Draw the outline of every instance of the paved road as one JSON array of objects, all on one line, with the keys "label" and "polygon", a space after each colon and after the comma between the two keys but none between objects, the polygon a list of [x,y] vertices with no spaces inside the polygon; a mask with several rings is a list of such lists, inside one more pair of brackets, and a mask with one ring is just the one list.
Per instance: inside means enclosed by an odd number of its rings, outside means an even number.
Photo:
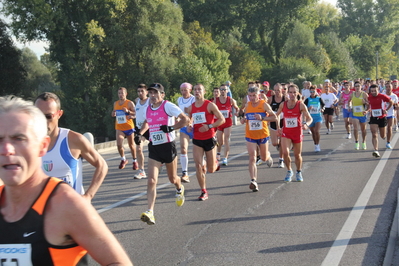
[{"label": "paved road", "polygon": [[[131,257],[134,265],[382,265],[396,205],[396,193],[399,186],[397,170],[399,157],[397,140],[399,133],[394,136],[394,149],[385,151],[385,142],[380,139],[380,160],[371,156],[371,135],[368,130],[368,150],[354,151],[353,139],[345,139],[343,121],[337,121],[331,135],[325,135],[326,130],[322,128],[321,153],[315,153],[311,135],[305,135],[303,152],[304,166],[304,182],[283,183],[287,170],[260,165],[258,181],[260,191],[256,193],[249,190],[248,161],[244,139],[244,126],[234,126],[229,164],[216,173],[208,175],[209,200],[203,202],[197,201],[200,192],[195,176],[191,177],[192,182],[186,185],[186,204],[180,208],[176,207],[174,200],[174,189],[168,182],[165,172],[161,173],[155,211],[156,225],[150,226],[140,221],[140,214],[146,210],[146,180],[133,180],[133,171],[127,168],[123,170],[117,169],[120,160],[115,151],[102,154],[108,161],[110,170],[103,185],[93,201],[94,205]],[[84,166],[85,177],[91,176],[91,166]],[[278,157],[276,149],[270,147],[275,162]],[[195,170],[191,162],[190,167],[191,174]]]}]

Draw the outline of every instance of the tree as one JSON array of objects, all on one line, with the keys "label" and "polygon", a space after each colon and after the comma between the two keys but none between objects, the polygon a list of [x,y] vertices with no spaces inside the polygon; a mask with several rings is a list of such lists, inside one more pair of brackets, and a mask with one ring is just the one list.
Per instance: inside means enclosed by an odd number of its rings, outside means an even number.
[{"label": "tree", "polygon": [[43,0],[38,0],[33,3],[20,0],[3,0],[4,8],[13,19],[12,26],[14,33],[19,37],[26,40],[32,40],[43,39],[49,41],[49,52],[51,61],[56,63],[59,69],[58,79],[65,96],[62,100],[65,108],[65,115],[68,126],[80,132],[91,131],[96,135],[106,136],[107,132],[102,119],[109,116],[109,107],[116,96],[115,89],[122,85],[130,90],[135,84],[161,82],[167,89],[179,58],[183,56],[188,52],[189,44],[187,36],[182,29],[183,16],[178,6],[169,1],[150,0],[146,1],[116,0],[96,0],[90,1],[56,0],[50,2]]},{"label": "tree", "polygon": [[0,95],[14,94],[15,95],[23,96],[23,88],[24,82],[26,78],[26,71],[24,67],[21,62],[21,51],[17,48],[15,46],[10,36],[7,31],[7,26],[3,20],[0,20]]},{"label": "tree", "polygon": [[209,29],[213,35],[227,34],[237,28],[239,28],[242,35],[242,41],[247,44],[252,49],[259,52],[265,59],[267,63],[277,64],[281,56],[286,37],[292,29],[295,21],[303,15],[306,11],[307,6],[317,1],[315,0],[292,0],[288,1],[284,0],[248,0],[218,1],[214,0],[200,1],[179,0],[178,3],[183,9],[185,20],[189,22],[196,20],[206,29]]},{"label": "tree", "polygon": [[351,34],[363,36],[365,35],[378,38],[382,38],[392,34],[398,34],[399,26],[397,22],[399,18],[399,2],[395,0],[338,0],[337,5],[341,11],[342,17],[340,25],[341,30],[339,35],[344,38],[345,38]]},{"label": "tree", "polygon": [[349,51],[343,42],[341,41],[336,33],[331,32],[326,34],[322,34],[318,36],[318,41],[322,44],[326,51],[332,63],[331,70],[327,72],[327,77],[333,80],[337,80],[352,79],[356,78],[357,74],[354,62]]},{"label": "tree", "polygon": [[30,98],[34,98],[41,93],[45,91],[54,91],[58,89],[58,87],[54,82],[52,76],[50,72],[45,65],[44,65],[38,60],[36,55],[33,51],[28,48],[22,48],[22,63],[27,72],[27,77],[23,88],[25,97]]},{"label": "tree", "polygon": [[288,37],[285,43],[282,54],[284,58],[292,57],[300,59],[302,58],[306,58],[311,60],[317,68],[319,68],[322,72],[327,73],[331,66],[331,62],[329,57],[326,51],[322,46],[315,43],[313,31],[307,26],[301,22],[297,22],[294,28]]}]

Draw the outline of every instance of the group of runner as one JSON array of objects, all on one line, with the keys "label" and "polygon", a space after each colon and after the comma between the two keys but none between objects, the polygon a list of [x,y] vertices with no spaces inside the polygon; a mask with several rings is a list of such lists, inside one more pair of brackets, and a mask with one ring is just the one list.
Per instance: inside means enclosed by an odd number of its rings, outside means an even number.
[{"label": "group of runner", "polygon": [[[362,149],[366,151],[367,122],[369,122],[373,148],[372,156],[379,158],[378,134],[382,139],[386,139],[386,149],[392,149],[390,142],[392,138],[392,132],[398,128],[397,113],[399,89],[397,79],[391,81],[379,80],[378,82],[371,80],[364,81],[360,79],[353,81],[344,81],[333,86],[330,80],[325,80],[323,90],[319,89],[307,82],[302,91],[304,102],[307,106],[313,118],[314,122],[310,127],[314,142],[316,152],[320,151],[320,129],[323,118],[327,129],[326,134],[330,134],[334,127],[333,120],[333,114],[342,108],[342,114],[345,125],[347,139],[352,139],[352,128],[355,141],[354,146],[356,150]],[[362,139],[360,147],[360,131]]]}]

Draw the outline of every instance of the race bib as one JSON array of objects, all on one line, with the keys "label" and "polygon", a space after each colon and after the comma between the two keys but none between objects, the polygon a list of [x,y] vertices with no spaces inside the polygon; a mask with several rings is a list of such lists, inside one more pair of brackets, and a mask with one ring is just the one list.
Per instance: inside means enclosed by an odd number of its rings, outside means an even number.
[{"label": "race bib", "polygon": [[224,118],[229,118],[229,110],[220,110],[220,111],[222,114]]},{"label": "race bib", "polygon": [[116,120],[118,124],[122,124],[127,123],[125,112],[122,110],[116,110]]},{"label": "race bib", "polygon": [[193,119],[193,123],[195,124],[199,124],[206,123],[206,119],[205,112],[198,112],[200,113],[195,113],[192,115]]},{"label": "race bib", "polygon": [[153,145],[159,145],[168,142],[167,137],[165,132],[161,131],[155,131],[150,133],[151,140]]},{"label": "race bib", "polygon": [[364,111],[362,110],[364,110],[362,105],[358,106],[354,106],[353,108],[354,112],[359,113]]},{"label": "race bib", "polygon": [[318,105],[310,105],[309,109],[309,113],[312,114],[316,114],[320,112],[319,107],[318,109]]},{"label": "race bib", "polygon": [[349,109],[349,104],[347,103],[344,104],[344,109],[348,109],[347,110]]},{"label": "race bib", "polygon": [[284,119],[285,125],[286,128],[291,128],[298,127],[298,122],[297,118],[286,118]]},{"label": "race bib", "polygon": [[258,120],[250,120],[248,121],[249,123],[249,130],[261,130],[262,128],[262,123],[263,125],[262,121]]},{"label": "race bib", "polygon": [[382,109],[372,109],[372,115],[373,117],[377,117],[382,116]]},{"label": "race bib", "polygon": [[31,257],[31,244],[0,244],[0,265],[3,266],[32,266]]}]

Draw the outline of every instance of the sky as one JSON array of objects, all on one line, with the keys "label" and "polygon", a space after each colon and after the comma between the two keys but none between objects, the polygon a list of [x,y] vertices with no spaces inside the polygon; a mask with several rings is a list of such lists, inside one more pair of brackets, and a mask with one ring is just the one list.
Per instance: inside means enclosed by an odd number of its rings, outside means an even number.
[{"label": "sky", "polygon": [[[44,54],[46,52],[45,49],[49,45],[45,42],[31,42],[24,44],[23,44],[19,42],[14,38],[14,42],[15,41],[18,48],[28,47],[30,49],[38,56],[38,59],[40,59],[40,56]],[[320,2],[325,2],[330,3],[335,6],[337,1],[338,0],[320,0]]]}]

